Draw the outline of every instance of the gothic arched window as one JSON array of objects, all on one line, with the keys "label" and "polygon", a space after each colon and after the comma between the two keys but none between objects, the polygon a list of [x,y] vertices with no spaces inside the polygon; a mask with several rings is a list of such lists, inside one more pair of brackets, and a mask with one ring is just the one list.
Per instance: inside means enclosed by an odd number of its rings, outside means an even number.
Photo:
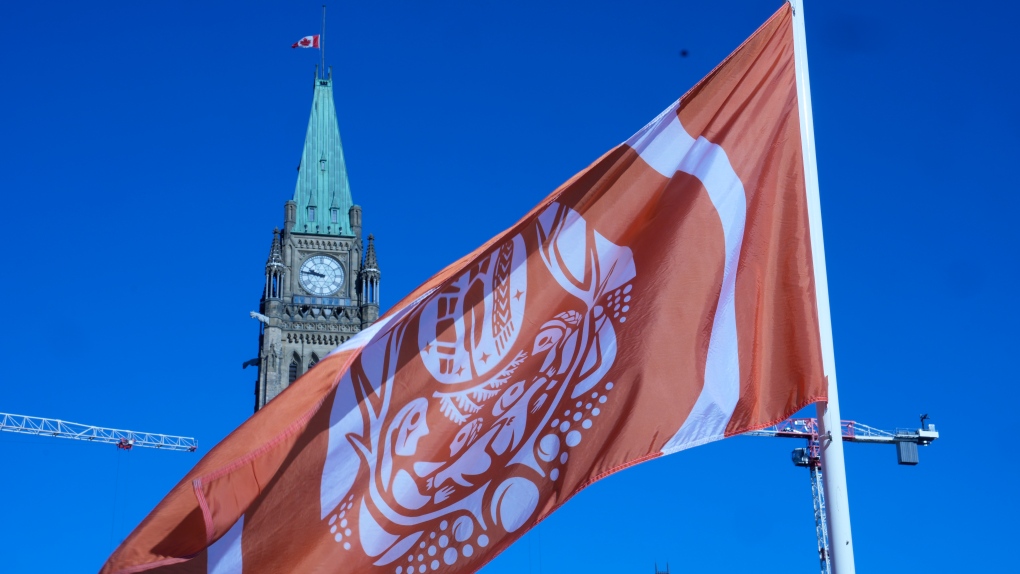
[{"label": "gothic arched window", "polygon": [[290,363],[289,368],[289,383],[293,383],[298,378],[300,365],[299,357],[295,355]]},{"label": "gothic arched window", "polygon": [[270,278],[269,293],[269,298],[277,298],[280,296],[279,289],[279,279],[277,275],[273,273]]},{"label": "gothic arched window", "polygon": [[319,357],[314,353],[312,353],[311,356],[308,367],[308,370],[311,370],[319,361]]}]

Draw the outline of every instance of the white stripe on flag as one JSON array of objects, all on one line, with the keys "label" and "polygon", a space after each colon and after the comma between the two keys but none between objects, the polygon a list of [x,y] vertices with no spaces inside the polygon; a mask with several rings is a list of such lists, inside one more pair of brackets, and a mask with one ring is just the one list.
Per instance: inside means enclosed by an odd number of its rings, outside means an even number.
[{"label": "white stripe on flag", "polygon": [[359,332],[344,343],[337,347],[326,356],[328,356],[365,346],[392,318],[392,315],[378,320],[369,327]]},{"label": "white stripe on flag", "polygon": [[679,170],[699,179],[706,189],[720,218],[724,234],[726,259],[719,301],[714,318],[707,356],[704,387],[692,411],[678,432],[663,446],[662,453],[667,454],[722,438],[739,398],[740,382],[738,344],[734,302],[736,272],[740,254],[746,219],[746,195],[741,181],[734,171],[724,150],[701,136],[696,140],[686,132],[677,115],[679,100],[626,142],[655,170],[671,179]]},{"label": "white stripe on flag", "polygon": [[208,574],[242,574],[242,535],[244,516],[242,515],[226,534],[210,546],[207,551],[207,568]]}]

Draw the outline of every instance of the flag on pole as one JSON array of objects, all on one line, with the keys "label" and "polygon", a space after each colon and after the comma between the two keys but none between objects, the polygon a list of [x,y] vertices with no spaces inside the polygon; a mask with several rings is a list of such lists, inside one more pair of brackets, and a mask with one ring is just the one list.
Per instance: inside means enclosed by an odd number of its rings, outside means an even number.
[{"label": "flag on pole", "polygon": [[568,181],[514,225],[426,282],[371,326],[332,353],[208,453],[109,558],[103,573],[148,571],[230,573],[313,572],[410,574],[475,572],[587,484],[639,462],[772,424],[825,396],[796,91],[791,11],[787,4],[709,75],[641,130]]},{"label": "flag on pole", "polygon": [[313,35],[304,37],[299,41],[292,44],[292,48],[320,48],[320,35]]}]

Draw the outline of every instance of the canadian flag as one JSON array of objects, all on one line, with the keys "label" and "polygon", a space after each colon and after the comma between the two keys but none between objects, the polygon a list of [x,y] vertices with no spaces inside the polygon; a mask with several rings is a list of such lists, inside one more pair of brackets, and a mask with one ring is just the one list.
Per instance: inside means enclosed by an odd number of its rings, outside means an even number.
[{"label": "canadian flag", "polygon": [[708,76],[646,126],[557,189],[517,223],[426,282],[368,328],[344,343],[209,452],[119,547],[101,571],[105,574],[142,572],[232,574],[299,572],[382,574],[468,574],[476,571],[588,484],[637,463],[767,426],[826,396],[797,95],[792,12],[787,4]]},{"label": "canadian flag", "polygon": [[292,48],[320,48],[320,35],[313,35],[304,37],[299,41],[292,44]]}]

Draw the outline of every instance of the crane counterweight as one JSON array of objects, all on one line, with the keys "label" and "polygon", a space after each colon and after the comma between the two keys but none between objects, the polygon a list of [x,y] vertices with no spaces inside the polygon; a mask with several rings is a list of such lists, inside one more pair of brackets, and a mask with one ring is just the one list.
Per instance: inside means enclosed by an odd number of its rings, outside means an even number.
[{"label": "crane counterweight", "polygon": [[[744,434],[750,436],[785,438],[799,438],[807,441],[807,447],[794,449],[790,455],[794,466],[808,468],[810,476],[821,574],[831,574],[832,570],[829,549],[827,522],[820,453],[821,442],[829,438],[829,434],[819,435],[818,421],[814,418],[791,418],[770,427]],[[918,446],[926,446],[940,437],[934,425],[924,422],[930,417],[921,415],[921,429],[898,429],[893,432],[878,429],[855,421],[843,420],[840,425],[843,441],[873,444],[896,444],[898,463],[902,465],[918,465]]]}]

